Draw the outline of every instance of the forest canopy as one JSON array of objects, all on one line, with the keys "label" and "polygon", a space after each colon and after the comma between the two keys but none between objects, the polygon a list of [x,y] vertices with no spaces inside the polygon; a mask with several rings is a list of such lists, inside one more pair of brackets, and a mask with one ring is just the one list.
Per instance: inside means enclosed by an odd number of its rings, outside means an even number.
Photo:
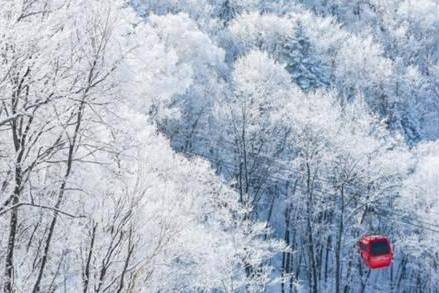
[{"label": "forest canopy", "polygon": [[[325,292],[414,292],[439,290],[439,195],[439,0],[334,0],[130,0],[0,0],[0,234],[0,286],[3,292]],[[365,234],[384,234],[392,240],[395,257],[390,269],[370,271],[358,255],[357,241]]]}]

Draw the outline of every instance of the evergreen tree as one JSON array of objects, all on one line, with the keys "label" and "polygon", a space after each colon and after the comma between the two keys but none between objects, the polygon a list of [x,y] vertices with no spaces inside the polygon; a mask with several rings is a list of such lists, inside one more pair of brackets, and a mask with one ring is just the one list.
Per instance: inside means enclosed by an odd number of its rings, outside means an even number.
[{"label": "evergreen tree", "polygon": [[301,24],[299,24],[293,36],[287,36],[282,44],[281,51],[281,60],[286,63],[286,69],[291,75],[294,81],[305,91],[323,87],[328,87],[330,80],[330,74],[328,65],[324,63],[318,55],[309,39],[308,39],[304,30]]}]

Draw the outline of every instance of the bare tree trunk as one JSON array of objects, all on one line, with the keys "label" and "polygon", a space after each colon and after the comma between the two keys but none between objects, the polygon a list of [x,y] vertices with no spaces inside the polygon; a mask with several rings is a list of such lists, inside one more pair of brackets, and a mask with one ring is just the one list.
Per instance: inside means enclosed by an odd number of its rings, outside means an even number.
[{"label": "bare tree trunk", "polygon": [[[19,126],[16,119],[13,120],[11,124],[12,136],[16,155],[15,168],[15,184],[12,199],[12,206],[17,206],[21,193],[23,176],[22,171],[22,163],[27,137],[33,118],[29,118],[28,122],[23,133],[22,124],[25,118],[21,117],[20,124]],[[18,221],[18,207],[12,209],[11,214],[10,225],[6,255],[5,264],[4,287],[4,292],[6,293],[13,292],[14,254],[16,236]],[[18,101],[18,97],[20,94],[21,85],[25,78],[24,76],[17,91],[12,99],[12,113],[15,114]],[[25,76],[30,72],[29,69],[25,75]]]},{"label": "bare tree trunk", "polygon": [[353,258],[353,256],[351,252],[349,256],[349,261],[347,267],[346,282],[343,293],[348,293],[350,290],[351,289],[350,286],[352,275]]},{"label": "bare tree trunk", "polygon": [[83,276],[83,292],[86,293],[87,293],[88,289],[88,286],[90,278],[90,269],[91,259],[93,254],[94,244],[96,236],[96,234],[97,224],[93,224],[92,232],[91,235],[90,246],[88,252],[88,254],[84,271]]},{"label": "bare tree trunk", "polygon": [[[282,278],[281,289],[282,293],[286,292],[285,291],[285,279],[289,276],[290,272],[290,252],[288,251],[284,251],[282,255]],[[290,206],[289,204],[285,211],[285,225],[284,240],[287,246],[290,247]]]},{"label": "bare tree trunk", "polygon": [[127,272],[129,263],[130,263],[131,258],[134,251],[133,234],[133,227],[131,227],[129,231],[128,242],[127,254],[124,265],[123,270],[121,275],[118,289],[117,293],[121,293],[124,288],[124,282],[125,276]]},{"label": "bare tree trunk", "polygon": [[308,271],[308,278],[310,282],[310,292],[314,293],[318,293],[317,274],[316,261],[315,259],[314,244],[312,224],[312,219],[313,211],[312,213],[313,198],[311,182],[311,171],[308,162],[306,166],[307,168],[307,231],[308,243],[309,259],[309,263],[310,267]]},{"label": "bare tree trunk", "polygon": [[327,248],[325,254],[325,260],[324,277],[324,281],[326,285],[328,281],[329,272],[328,267],[329,269],[329,262],[330,248],[332,241],[331,235],[329,235],[327,241]]},{"label": "bare tree trunk", "polygon": [[343,238],[344,222],[344,187],[342,184],[340,194],[340,210],[339,225],[338,230],[336,247],[335,256],[336,263],[335,282],[336,289],[335,291],[336,293],[340,293],[341,287],[341,269],[342,271],[341,262],[341,258],[342,242]]},{"label": "bare tree trunk", "polygon": [[[13,284],[14,262],[13,264],[14,256],[14,252],[18,221],[18,208],[14,208],[11,212],[10,227],[6,257],[5,266],[5,275],[4,292],[6,293],[13,292]],[[15,181],[15,185],[13,193],[12,206],[17,205],[19,201],[20,192],[22,181],[21,174],[21,170],[20,163],[16,164]]]},{"label": "bare tree trunk", "polygon": [[[13,292],[13,282],[14,262],[13,264],[14,255],[15,239],[17,227],[18,217],[17,212],[18,214],[18,209],[14,208],[11,213],[10,227],[6,257],[5,266],[4,292],[7,293]],[[19,194],[14,190],[13,205],[17,204],[19,200]],[[17,186],[14,188],[17,189]]]}]

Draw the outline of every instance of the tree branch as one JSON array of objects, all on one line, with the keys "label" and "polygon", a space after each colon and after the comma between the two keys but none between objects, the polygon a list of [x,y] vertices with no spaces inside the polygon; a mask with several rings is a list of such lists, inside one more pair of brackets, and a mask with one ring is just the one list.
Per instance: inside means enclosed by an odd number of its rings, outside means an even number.
[{"label": "tree branch", "polygon": [[67,216],[74,218],[85,218],[85,216],[81,215],[75,215],[50,206],[42,205],[32,203],[28,203],[22,202],[8,208],[1,211],[0,212],[0,216],[1,216],[8,212],[21,206],[30,206],[44,209],[48,209]]}]

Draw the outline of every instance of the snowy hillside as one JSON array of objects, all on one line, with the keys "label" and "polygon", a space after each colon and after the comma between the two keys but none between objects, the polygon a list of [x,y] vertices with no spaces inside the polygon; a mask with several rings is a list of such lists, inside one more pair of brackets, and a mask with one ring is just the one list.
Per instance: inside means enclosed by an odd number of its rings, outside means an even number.
[{"label": "snowy hillside", "polygon": [[[2,292],[283,292],[439,292],[439,46],[439,0],[427,0],[101,0],[0,0],[0,234],[0,284]],[[393,243],[393,263],[384,269],[370,270],[359,254],[358,241],[364,235],[382,234]]]}]

